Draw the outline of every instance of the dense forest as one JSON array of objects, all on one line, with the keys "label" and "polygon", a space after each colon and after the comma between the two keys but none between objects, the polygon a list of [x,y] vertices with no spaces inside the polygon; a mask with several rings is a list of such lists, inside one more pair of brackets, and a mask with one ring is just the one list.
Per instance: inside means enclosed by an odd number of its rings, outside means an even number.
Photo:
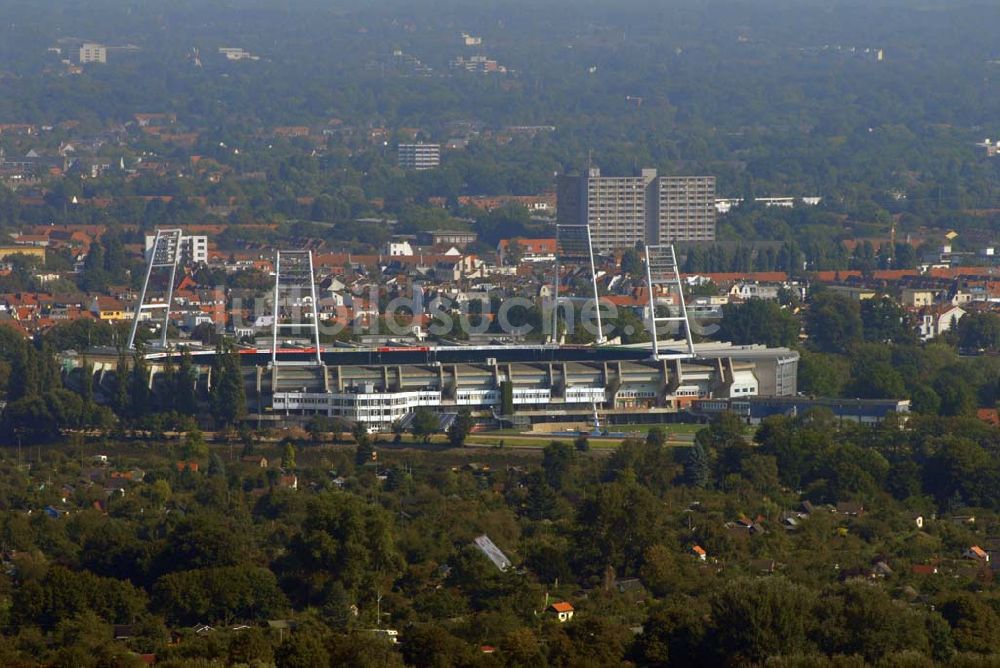
[{"label": "dense forest", "polygon": [[[671,447],[662,427],[628,441],[611,454],[600,454],[585,443],[552,442],[541,454],[457,450],[422,453],[373,444],[359,434],[359,445],[319,445],[307,433],[271,445],[254,438],[211,450],[193,443],[136,445],[93,444],[41,449],[21,457],[8,449],[1,464],[0,526],[4,547],[0,654],[4,665],[128,665],[130,653],[156,653],[159,665],[399,665],[667,665],[776,662],[780,665],[881,663],[888,665],[978,665],[995,659],[1000,598],[995,596],[990,566],[962,556],[974,545],[986,545],[997,530],[998,431],[972,419],[915,417],[904,429],[895,421],[874,429],[839,424],[820,411],[793,418],[770,418],[753,434],[728,417],[700,431],[691,447]],[[473,539],[485,533],[514,564],[502,572],[474,546]],[[545,608],[552,601],[569,601],[577,614],[562,625]],[[402,642],[393,646],[370,629],[398,628]]]}]

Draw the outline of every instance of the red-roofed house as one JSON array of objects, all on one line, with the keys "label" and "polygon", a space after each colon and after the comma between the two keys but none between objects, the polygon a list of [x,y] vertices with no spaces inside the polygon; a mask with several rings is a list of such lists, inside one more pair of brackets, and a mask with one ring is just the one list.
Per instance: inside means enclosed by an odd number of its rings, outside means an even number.
[{"label": "red-roofed house", "polygon": [[575,611],[573,606],[569,602],[554,602],[546,609],[549,613],[555,616],[560,623],[564,623],[570,621],[573,617]]},{"label": "red-roofed house", "polygon": [[965,558],[983,562],[989,562],[990,558],[988,553],[979,546],[973,545],[964,552],[962,556]]},{"label": "red-roofed house", "polygon": [[994,408],[982,408],[977,410],[977,417],[981,420],[995,427],[1000,427],[1000,412]]},{"label": "red-roofed house", "polygon": [[501,239],[498,244],[497,248],[497,252],[501,259],[509,253],[512,245],[516,245],[522,259],[531,260],[554,257],[556,250],[556,239],[552,238],[536,239],[530,239],[517,237],[510,239]]}]

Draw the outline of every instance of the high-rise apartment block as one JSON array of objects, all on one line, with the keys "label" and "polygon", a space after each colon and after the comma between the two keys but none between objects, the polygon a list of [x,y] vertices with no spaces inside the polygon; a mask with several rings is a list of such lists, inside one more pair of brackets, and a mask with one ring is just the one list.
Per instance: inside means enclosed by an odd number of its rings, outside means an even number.
[{"label": "high-rise apartment block", "polygon": [[716,178],[711,176],[660,176],[658,180],[658,223],[655,227],[654,234],[648,238],[648,243],[671,243],[679,241],[715,241],[716,210],[715,204]]},{"label": "high-rise apartment block", "polygon": [[107,61],[107,49],[104,45],[95,43],[83,43],[80,48],[79,55],[79,60],[80,64],[97,63],[105,64]]},{"label": "high-rise apartment block", "polygon": [[589,225],[595,250],[603,252],[634,247],[641,243],[656,244],[683,241],[715,241],[715,178],[706,176],[679,177],[657,176],[656,169],[643,169],[637,176],[602,176],[598,168],[590,168],[585,176],[561,176],[558,181],[558,223],[566,225]]},{"label": "high-rise apartment block", "polygon": [[398,166],[404,169],[415,170],[423,170],[437,168],[440,164],[440,145],[436,144],[415,143],[413,144],[398,144]]},{"label": "high-rise apartment block", "polygon": [[[207,263],[208,259],[208,245],[207,236],[203,235],[182,235],[179,241],[179,248],[181,255],[181,261],[185,264],[194,264]],[[155,235],[147,234],[145,237],[145,250],[146,260],[148,261],[153,249],[154,244],[156,239]]]}]

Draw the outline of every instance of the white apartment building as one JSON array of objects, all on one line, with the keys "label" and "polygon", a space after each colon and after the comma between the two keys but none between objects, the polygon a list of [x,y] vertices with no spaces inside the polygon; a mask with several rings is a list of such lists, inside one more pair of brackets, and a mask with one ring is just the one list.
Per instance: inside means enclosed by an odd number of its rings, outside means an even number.
[{"label": "white apartment building", "polygon": [[424,170],[436,168],[440,165],[440,144],[410,143],[412,144],[399,144],[397,149],[398,153],[398,164],[400,168],[411,170]]},{"label": "white apartment building", "polygon": [[[182,236],[180,242],[181,262],[187,264],[208,263],[208,245],[207,236],[203,235],[193,235],[191,236]],[[145,258],[148,263],[155,239],[155,235],[146,234],[145,239]]]},{"label": "white apartment building", "polygon": [[81,64],[97,63],[104,64],[107,62],[107,49],[104,45],[96,43],[90,43],[88,42],[81,45],[79,53],[79,60]]}]

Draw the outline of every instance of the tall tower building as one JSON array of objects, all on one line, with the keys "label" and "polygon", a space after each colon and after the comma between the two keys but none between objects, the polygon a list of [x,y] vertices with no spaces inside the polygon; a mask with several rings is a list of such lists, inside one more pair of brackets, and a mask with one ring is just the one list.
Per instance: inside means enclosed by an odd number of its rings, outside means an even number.
[{"label": "tall tower building", "polygon": [[560,225],[589,225],[594,250],[602,252],[631,248],[640,243],[656,244],[680,241],[715,241],[715,177],[658,177],[656,169],[644,169],[636,176],[602,176],[598,168],[590,168],[586,175],[560,176],[557,183],[557,220]]},{"label": "tall tower building", "polygon": [[682,241],[714,241],[716,223],[715,192],[716,179],[712,176],[661,176],[658,180],[658,219],[655,231],[649,238],[649,244],[664,244]]},{"label": "tall tower building", "polygon": [[589,225],[594,249],[601,252],[634,247],[645,240],[651,208],[655,208],[655,198],[651,197],[651,185],[656,181],[656,169],[644,169],[638,176],[602,176],[598,168],[590,168],[586,176],[565,176],[560,178],[557,191],[558,203],[557,215],[560,225]]}]

